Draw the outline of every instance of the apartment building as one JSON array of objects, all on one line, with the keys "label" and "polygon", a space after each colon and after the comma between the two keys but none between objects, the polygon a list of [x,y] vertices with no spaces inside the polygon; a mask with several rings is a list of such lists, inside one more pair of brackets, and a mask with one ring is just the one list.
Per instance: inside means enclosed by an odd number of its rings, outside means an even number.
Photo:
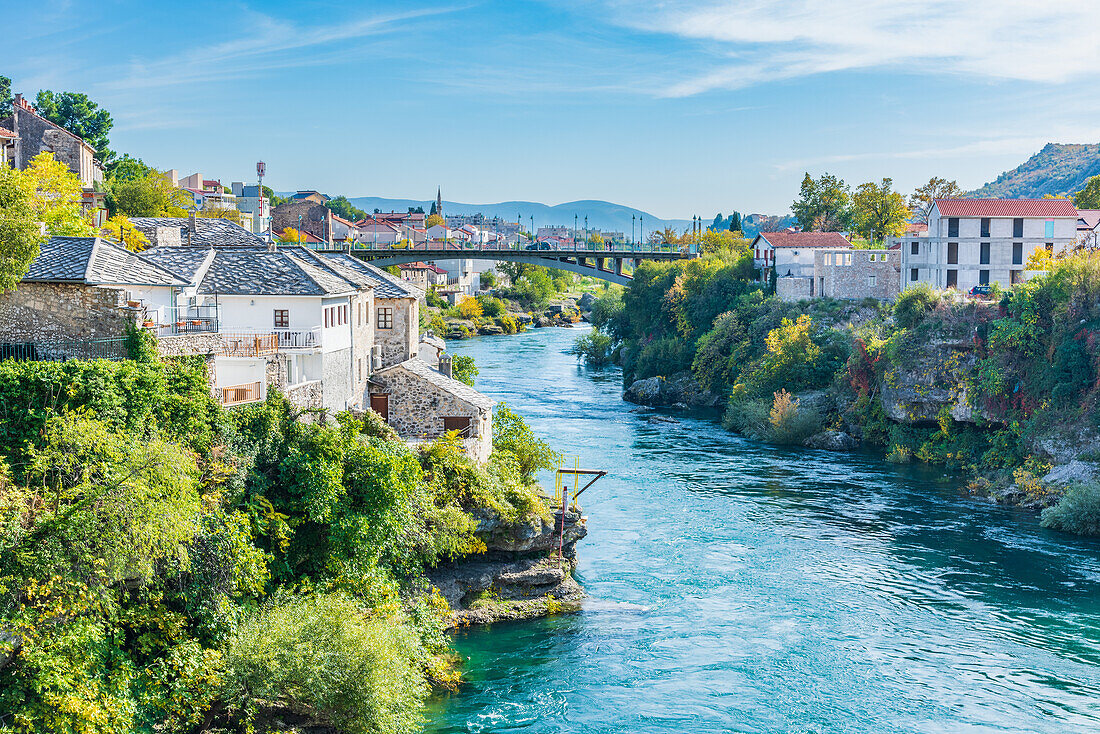
[{"label": "apartment building", "polygon": [[924,282],[937,288],[956,288],[966,291],[974,286],[996,283],[1006,286],[1025,281],[1025,266],[1033,251],[1043,248],[1053,253],[1061,253],[1073,247],[1078,237],[1078,213],[1072,202],[1066,199],[937,199],[931,209],[926,233],[888,239],[887,245],[900,247],[902,262],[901,275],[903,288]]}]

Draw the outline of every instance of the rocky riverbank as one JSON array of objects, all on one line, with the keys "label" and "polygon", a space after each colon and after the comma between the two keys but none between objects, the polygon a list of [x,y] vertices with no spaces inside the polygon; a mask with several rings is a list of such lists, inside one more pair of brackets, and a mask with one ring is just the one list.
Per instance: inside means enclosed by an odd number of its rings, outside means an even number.
[{"label": "rocky riverbank", "polygon": [[577,297],[565,296],[551,301],[544,309],[524,310],[521,304],[512,300],[504,299],[506,311],[501,317],[481,317],[469,319],[444,316],[440,310],[428,307],[429,320],[436,314],[444,325],[440,335],[449,340],[467,339],[476,336],[489,336],[521,333],[531,328],[559,327],[570,328],[576,323],[589,320],[592,306],[597,299],[590,293],[584,293]]},{"label": "rocky riverbank", "polygon": [[[479,534],[486,543],[487,551],[477,557],[436,567],[428,573],[429,580],[447,601],[452,611],[450,621],[453,627],[525,619],[578,610],[585,595],[584,589],[571,577],[577,563],[576,543],[587,535],[586,519],[577,510],[565,512],[563,535],[561,511],[552,515],[550,522],[542,518],[532,518],[515,524],[505,524],[489,513],[479,517]],[[562,561],[558,561],[559,544]]]}]

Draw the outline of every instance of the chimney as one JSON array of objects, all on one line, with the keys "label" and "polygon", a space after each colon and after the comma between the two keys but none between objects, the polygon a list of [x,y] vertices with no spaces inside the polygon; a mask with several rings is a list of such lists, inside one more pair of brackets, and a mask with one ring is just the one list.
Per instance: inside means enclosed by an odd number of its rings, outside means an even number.
[{"label": "chimney", "polygon": [[277,244],[275,240],[271,239],[267,244],[267,252],[272,253],[277,252]]},{"label": "chimney", "polygon": [[181,234],[181,228],[172,226],[156,226],[152,234],[152,245],[156,247],[178,247],[182,245]]},{"label": "chimney", "polygon": [[325,238],[327,245],[331,246],[333,245],[332,232],[333,223],[332,216],[332,211],[326,207],[325,210]]},{"label": "chimney", "polygon": [[194,237],[197,233],[196,218],[196,213],[192,210],[189,214],[187,232],[188,242],[188,246],[192,246]]},{"label": "chimney", "polygon": [[449,378],[452,378],[452,358],[450,354],[441,353],[439,356],[439,372]]}]

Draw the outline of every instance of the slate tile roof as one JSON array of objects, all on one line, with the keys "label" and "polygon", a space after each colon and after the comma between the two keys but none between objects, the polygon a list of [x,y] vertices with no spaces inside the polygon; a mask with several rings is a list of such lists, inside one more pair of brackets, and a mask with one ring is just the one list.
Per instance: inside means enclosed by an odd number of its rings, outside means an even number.
[{"label": "slate tile roof", "polygon": [[152,241],[156,227],[179,227],[181,232],[181,243],[186,246],[207,248],[213,247],[254,246],[266,244],[261,238],[241,226],[227,220],[215,218],[196,218],[196,233],[188,240],[189,219],[185,218],[159,217],[136,217],[129,219],[131,223]]},{"label": "slate tile roof", "polygon": [[381,375],[397,369],[402,369],[417,376],[457,398],[482,410],[490,410],[495,406],[496,401],[461,382],[440,373],[418,357],[414,357],[405,361],[377,371],[375,375]]},{"label": "slate tile roof", "polygon": [[89,285],[172,286],[183,286],[187,284],[186,278],[155,262],[97,237],[53,237],[41,246],[39,254],[31,264],[22,281],[29,282],[58,282],[81,283]]},{"label": "slate tile roof", "polygon": [[352,268],[379,282],[375,287],[375,296],[382,298],[420,298],[421,290],[381,269],[369,263],[343,252],[320,252],[315,254],[327,261],[332,261],[347,268]]},{"label": "slate tile roof", "polygon": [[1077,218],[1077,211],[1072,201],[1067,199],[936,199],[934,203],[941,216],[952,217],[1070,217]]},{"label": "slate tile roof", "polygon": [[834,248],[850,248],[852,243],[839,232],[767,232],[758,234],[757,239],[763,239],[773,247],[778,248],[819,248],[823,247]]},{"label": "slate tile roof", "polygon": [[193,282],[196,275],[206,262],[214,257],[214,249],[167,246],[162,246],[143,251],[142,256],[149,260],[178,274],[189,279]]},{"label": "slate tile roof", "polygon": [[310,264],[307,250],[291,247],[281,247],[271,253],[264,247],[222,248],[216,249],[214,258],[203,277],[198,290],[200,294],[247,295],[305,295],[326,296],[356,290],[355,286],[331,272]]}]

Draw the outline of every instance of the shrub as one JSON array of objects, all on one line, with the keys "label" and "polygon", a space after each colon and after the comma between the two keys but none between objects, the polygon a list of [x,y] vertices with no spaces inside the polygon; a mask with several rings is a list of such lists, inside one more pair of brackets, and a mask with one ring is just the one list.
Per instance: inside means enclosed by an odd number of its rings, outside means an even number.
[{"label": "shrub", "polygon": [[610,362],[613,345],[611,337],[595,329],[577,338],[568,353],[575,355],[588,365],[594,367],[604,366]]},{"label": "shrub", "polygon": [[903,290],[896,300],[894,308],[895,322],[901,328],[910,328],[919,324],[930,311],[936,306],[940,299],[940,294],[930,286],[926,284],[920,284]]},{"label": "shrub", "polygon": [[548,443],[538,438],[520,415],[511,410],[504,402],[499,402],[495,410],[493,420],[493,452],[506,452],[515,457],[520,474],[526,482],[532,482],[538,469],[552,469],[560,458],[558,453],[553,450]]},{"label": "shrub", "polygon": [[421,707],[429,689],[416,655],[421,643],[405,620],[365,615],[349,597],[336,594],[321,594],[313,596],[281,596],[241,625],[227,652],[222,697],[250,728],[267,713],[266,708],[278,703],[311,710],[321,722],[330,722],[342,730],[356,734],[412,734],[420,731]]},{"label": "shrub", "polygon": [[756,440],[788,445],[800,444],[822,428],[822,419],[818,411],[800,407],[799,400],[785,390],[775,392],[771,401],[760,399],[753,400],[731,399],[723,419],[723,426]]},{"label": "shrub", "polygon": [[495,323],[502,328],[505,334],[515,334],[519,332],[519,324],[510,316],[504,315],[496,318]]},{"label": "shrub", "polygon": [[483,312],[481,304],[474,298],[467,296],[462,299],[458,305],[458,310],[462,317],[468,319],[473,319],[482,316]]},{"label": "shrub", "polygon": [[1046,528],[1083,535],[1100,536],[1100,484],[1093,482],[1071,485],[1056,505],[1043,510],[1041,517],[1041,525]]},{"label": "shrub", "polygon": [[476,297],[476,301],[481,307],[483,315],[491,318],[501,316],[505,313],[506,310],[503,301],[495,297],[486,295]]},{"label": "shrub", "polygon": [[452,355],[452,377],[457,380],[470,386],[474,386],[475,378],[479,373],[475,361],[474,357],[462,355]]}]

